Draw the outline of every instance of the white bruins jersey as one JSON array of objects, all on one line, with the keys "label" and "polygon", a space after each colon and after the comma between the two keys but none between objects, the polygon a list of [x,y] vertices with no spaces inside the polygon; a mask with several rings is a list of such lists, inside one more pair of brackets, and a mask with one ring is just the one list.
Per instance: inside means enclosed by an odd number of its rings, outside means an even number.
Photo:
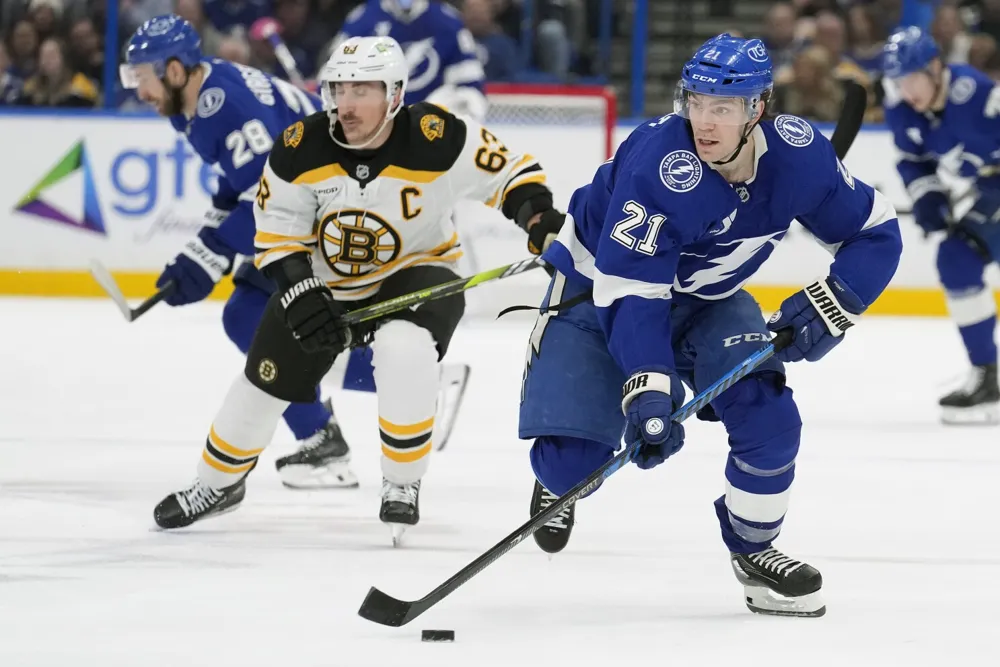
[{"label": "white bruins jersey", "polygon": [[256,265],[262,269],[294,253],[311,253],[314,274],[327,282],[337,300],[354,301],[375,296],[383,279],[404,268],[417,265],[443,265],[453,269],[462,252],[450,213],[459,199],[475,199],[500,210],[513,221],[522,204],[536,197],[551,197],[543,170],[534,157],[509,150],[495,135],[471,120],[461,119],[434,105],[421,103],[404,107],[396,117],[390,138],[376,151],[348,151],[332,141],[327,113],[316,113],[287,128],[273,148],[258,187],[254,208],[256,223]]}]

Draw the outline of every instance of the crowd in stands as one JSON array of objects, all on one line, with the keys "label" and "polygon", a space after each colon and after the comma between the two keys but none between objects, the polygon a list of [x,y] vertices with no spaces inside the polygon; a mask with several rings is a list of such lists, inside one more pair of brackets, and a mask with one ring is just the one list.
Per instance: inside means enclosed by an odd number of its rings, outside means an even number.
[{"label": "crowd in stands", "polygon": [[1000,81],[1000,57],[997,46],[1000,38],[1000,0],[955,1],[951,0],[793,0],[772,5],[766,17],[762,35],[775,66],[774,110],[832,123],[838,117],[844,92],[838,81],[852,79],[866,86],[870,91],[867,121],[876,122],[882,120],[881,51],[887,36],[898,26],[915,25],[931,33],[939,44],[947,64],[968,63]]},{"label": "crowd in stands", "polygon": [[[95,107],[103,104],[106,0],[2,0],[0,8],[0,105],[63,107]],[[328,57],[334,39],[348,14],[366,0],[117,0],[119,9],[117,52],[140,23],[157,15],[174,12],[190,21],[201,32],[204,54],[250,65],[286,78],[270,44],[252,29],[258,19],[272,17],[281,25],[281,35],[295,59],[300,73],[307,79],[313,77]],[[596,52],[601,0],[532,0],[532,45],[522,49],[523,0],[449,0],[463,17],[475,40],[489,79],[501,81],[520,80],[567,81],[596,75]],[[122,92],[115,105],[126,104],[130,96]]]},{"label": "crowd in stands", "polygon": [[[947,63],[967,63],[1000,80],[1000,0],[790,0],[773,3],[764,19],[762,32],[776,70],[772,109],[828,122],[838,118],[844,92],[838,81],[851,78],[870,88],[868,121],[878,122],[882,117],[880,75],[881,49],[888,34],[899,25],[918,25],[930,31],[941,46]],[[59,107],[95,107],[103,104],[106,0],[4,0],[0,5],[0,105]],[[366,0],[119,0],[118,51],[137,26],[153,16],[173,11],[189,20],[201,33],[205,53],[285,76],[270,44],[251,28],[260,18],[273,17],[282,25],[282,35],[305,78],[313,77],[330,52],[332,41],[350,12]],[[602,0],[532,0],[529,49],[523,43],[524,0],[448,0],[459,11],[474,37],[489,80],[572,81],[602,73],[596,52]],[[621,34],[624,2],[613,2],[615,34]],[[123,92],[116,106],[129,98]]]}]

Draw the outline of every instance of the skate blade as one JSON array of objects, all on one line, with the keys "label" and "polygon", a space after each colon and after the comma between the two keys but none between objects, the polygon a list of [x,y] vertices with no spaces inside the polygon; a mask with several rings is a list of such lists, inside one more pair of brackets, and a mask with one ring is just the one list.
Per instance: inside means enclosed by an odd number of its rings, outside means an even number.
[{"label": "skate blade", "polygon": [[752,612],[765,615],[800,617],[823,617],[827,611],[820,591],[794,598],[782,596],[765,587],[745,586],[745,601],[747,606]]},{"label": "skate blade", "polygon": [[359,487],[359,481],[345,462],[338,462],[319,467],[295,464],[282,467],[278,472],[283,485],[287,488],[296,490],[351,489]]},{"label": "skate blade", "polygon": [[393,548],[398,548],[402,546],[403,536],[409,526],[406,524],[401,524],[387,523],[390,529]]},{"label": "skate blade", "polygon": [[942,408],[941,421],[947,425],[993,425],[1000,424],[1000,404],[989,404],[991,405],[978,406],[970,408],[952,408],[948,407]]}]

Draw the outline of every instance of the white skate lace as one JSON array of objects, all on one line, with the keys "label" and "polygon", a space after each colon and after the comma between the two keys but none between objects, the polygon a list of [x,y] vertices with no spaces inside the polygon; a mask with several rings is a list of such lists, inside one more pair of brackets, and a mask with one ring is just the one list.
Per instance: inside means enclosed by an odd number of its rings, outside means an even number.
[{"label": "white skate lace", "polygon": [[762,567],[769,570],[774,573],[786,577],[801,567],[803,563],[789,557],[772,547],[763,551],[748,555],[749,560]]},{"label": "white skate lace", "polygon": [[[560,512],[543,526],[550,528],[561,529],[567,529],[566,521],[568,520],[572,506],[567,506],[564,510]],[[551,506],[553,502],[557,500],[559,496],[556,496],[543,487],[542,490],[541,509],[544,510]]]},{"label": "white skate lace", "polygon": [[223,494],[203,484],[200,479],[196,479],[192,486],[187,489],[181,491],[176,494],[179,505],[186,516],[190,516],[207,511]]},{"label": "white skate lace", "polygon": [[420,486],[420,481],[410,484],[400,485],[384,480],[381,493],[383,501],[388,502],[398,502],[413,506],[416,504],[417,496]]},{"label": "white skate lace", "polygon": [[301,441],[299,451],[306,451],[314,449],[320,445],[326,440],[329,424],[323,427],[311,436]]}]

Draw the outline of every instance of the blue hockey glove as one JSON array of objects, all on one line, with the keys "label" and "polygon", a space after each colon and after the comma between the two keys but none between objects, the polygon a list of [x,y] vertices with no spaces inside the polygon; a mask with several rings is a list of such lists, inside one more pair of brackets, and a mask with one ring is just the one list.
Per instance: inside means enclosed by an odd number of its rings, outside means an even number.
[{"label": "blue hockey glove", "polygon": [[[966,243],[981,256],[984,262],[1000,261],[1000,191],[985,191],[980,188],[980,192],[972,207],[959,221],[950,228],[950,234]],[[976,187],[981,187],[979,182]]]},{"label": "blue hockey glove", "polygon": [[165,268],[157,280],[156,287],[160,288],[170,281],[174,281],[175,289],[164,299],[170,306],[179,306],[197,302],[207,298],[221,278],[229,273],[232,268],[234,259],[237,253],[218,237],[215,229],[211,227],[204,227]]},{"label": "blue hockey glove", "polygon": [[776,331],[791,327],[794,331],[793,343],[774,355],[783,362],[793,362],[802,360],[817,361],[843,340],[843,333],[855,324],[859,315],[866,309],[863,303],[837,275],[832,274],[825,280],[815,282],[783,301],[779,310],[773,315],[768,324],[769,330]]},{"label": "blue hockey glove", "polygon": [[937,231],[942,231],[946,229],[951,218],[950,203],[945,193],[938,191],[931,191],[918,198],[913,204],[913,212],[915,220],[924,232],[925,236]]},{"label": "blue hockey glove", "polygon": [[630,444],[641,438],[643,442],[634,461],[640,469],[649,469],[655,467],[680,450],[683,445],[684,429],[682,424],[672,422],[670,416],[684,400],[684,389],[677,375],[665,367],[653,367],[636,371],[623,386],[622,408],[627,420],[624,435],[625,444]]}]

